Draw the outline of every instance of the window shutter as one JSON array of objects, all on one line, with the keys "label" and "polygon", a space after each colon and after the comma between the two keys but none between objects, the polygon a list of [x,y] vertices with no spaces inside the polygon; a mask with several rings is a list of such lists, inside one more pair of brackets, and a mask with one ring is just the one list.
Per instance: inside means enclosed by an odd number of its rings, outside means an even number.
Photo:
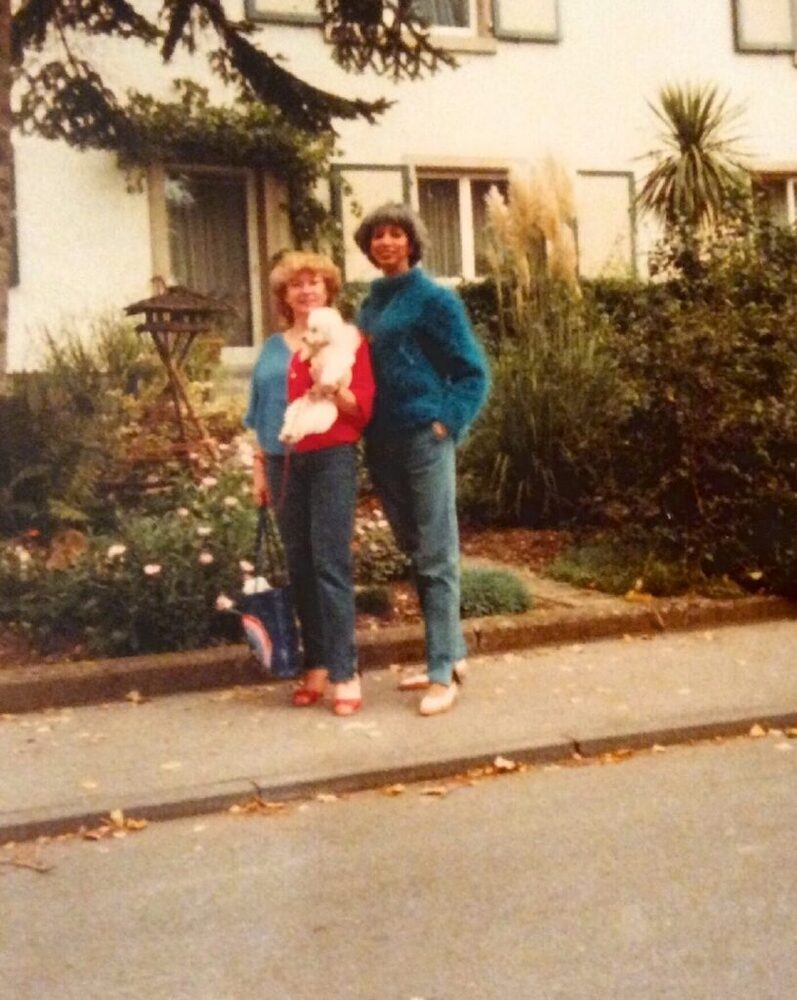
[{"label": "window shutter", "polygon": [[584,171],[578,173],[576,181],[577,237],[579,272],[583,277],[596,277],[600,275],[628,275],[636,271],[636,250],[633,173],[621,172]]},{"label": "window shutter", "polygon": [[333,209],[341,226],[343,238],[343,273],[346,281],[369,281],[379,274],[355,244],[353,235],[364,215],[386,202],[409,203],[410,182],[408,167],[399,165],[379,165],[337,164],[332,167],[332,187]]},{"label": "window shutter", "polygon": [[561,39],[560,25],[559,0],[493,0],[493,18],[496,37],[507,40],[550,42],[557,42]]},{"label": "window shutter", "polygon": [[797,0],[734,0],[734,25],[737,49],[741,51],[792,52],[797,48]]},{"label": "window shutter", "polygon": [[286,23],[311,24],[320,24],[321,20],[318,13],[315,0],[245,0],[245,11],[247,19],[254,21],[268,21]]}]

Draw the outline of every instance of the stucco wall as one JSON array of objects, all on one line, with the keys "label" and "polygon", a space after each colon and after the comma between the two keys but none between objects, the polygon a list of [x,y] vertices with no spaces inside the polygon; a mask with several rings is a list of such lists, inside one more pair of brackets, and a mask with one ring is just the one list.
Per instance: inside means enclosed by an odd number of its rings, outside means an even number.
[{"label": "stucco wall", "polygon": [[[498,42],[496,54],[461,54],[459,70],[446,70],[423,82],[398,84],[371,76],[348,76],[335,66],[317,28],[264,25],[263,40],[286,56],[290,67],[313,83],[351,95],[386,96],[396,102],[375,128],[362,123],[340,124],[343,162],[426,165],[519,165],[523,169],[551,153],[573,171],[632,171],[639,179],[647,169],[639,157],[656,144],[655,123],[646,103],[667,82],[710,81],[731,92],[733,101],[745,105],[744,145],[762,161],[797,164],[797,70],[793,55],[744,55],[734,52],[731,0],[560,0],[562,40],[557,44]],[[111,156],[75,153],[62,146],[34,140],[17,141],[17,192],[21,285],[12,291],[9,360],[12,368],[28,364],[33,333],[44,323],[57,324],[60,316],[92,313],[146,294],[151,270],[147,196],[129,192]],[[139,51],[117,42],[113,50],[114,73],[121,77],[127,59],[131,78],[149,78],[155,64],[140,60]],[[640,225],[636,249],[642,258],[652,235],[649,225]],[[185,73],[185,61],[175,71]]]}]

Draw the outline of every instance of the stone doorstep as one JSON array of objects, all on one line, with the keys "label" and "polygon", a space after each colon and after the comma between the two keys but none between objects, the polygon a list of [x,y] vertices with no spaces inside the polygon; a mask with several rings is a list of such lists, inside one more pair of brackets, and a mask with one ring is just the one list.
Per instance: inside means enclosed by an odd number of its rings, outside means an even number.
[{"label": "stone doorstep", "polygon": [[[656,599],[640,605],[588,592],[572,591],[580,597],[574,605],[549,599],[538,601],[538,607],[526,614],[465,620],[464,631],[472,654],[489,654],[544,645],[576,643],[672,630],[684,630],[797,618],[797,603],[783,598],[756,596],[732,600],[697,598]],[[0,713],[15,713],[124,699],[135,691],[145,697],[263,682],[245,644],[185,652],[39,665],[0,671]],[[424,653],[422,625],[407,625],[357,632],[360,666],[366,669],[422,661]]]}]

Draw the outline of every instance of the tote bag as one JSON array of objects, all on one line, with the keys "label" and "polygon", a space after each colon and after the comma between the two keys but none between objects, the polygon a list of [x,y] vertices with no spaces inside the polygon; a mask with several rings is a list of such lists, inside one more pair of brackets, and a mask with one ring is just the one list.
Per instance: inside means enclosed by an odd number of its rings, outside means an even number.
[{"label": "tote bag", "polygon": [[246,639],[262,670],[273,678],[288,679],[297,677],[301,671],[298,636],[291,594],[281,554],[281,549],[272,510],[266,504],[259,509],[254,558],[255,578],[263,577],[269,581],[270,588],[253,593],[242,593],[237,600]]}]

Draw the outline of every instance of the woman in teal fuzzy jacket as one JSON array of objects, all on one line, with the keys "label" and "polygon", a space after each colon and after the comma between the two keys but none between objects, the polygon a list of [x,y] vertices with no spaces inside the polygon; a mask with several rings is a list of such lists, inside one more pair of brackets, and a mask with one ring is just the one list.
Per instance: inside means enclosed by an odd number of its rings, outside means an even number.
[{"label": "woman in teal fuzzy jacket", "polygon": [[403,689],[425,688],[419,711],[424,715],[439,714],[453,706],[464,671],[466,650],[459,617],[459,539],[456,506],[455,448],[486,399],[489,379],[486,361],[458,294],[430,279],[418,265],[424,250],[425,232],[421,220],[404,205],[387,204],[371,212],[361,223],[354,237],[359,247],[384,276],[373,281],[356,322],[370,341],[377,389],[374,414],[366,435],[366,455],[373,484],[380,496],[398,544],[410,555],[426,628],[427,672],[403,682]]}]

